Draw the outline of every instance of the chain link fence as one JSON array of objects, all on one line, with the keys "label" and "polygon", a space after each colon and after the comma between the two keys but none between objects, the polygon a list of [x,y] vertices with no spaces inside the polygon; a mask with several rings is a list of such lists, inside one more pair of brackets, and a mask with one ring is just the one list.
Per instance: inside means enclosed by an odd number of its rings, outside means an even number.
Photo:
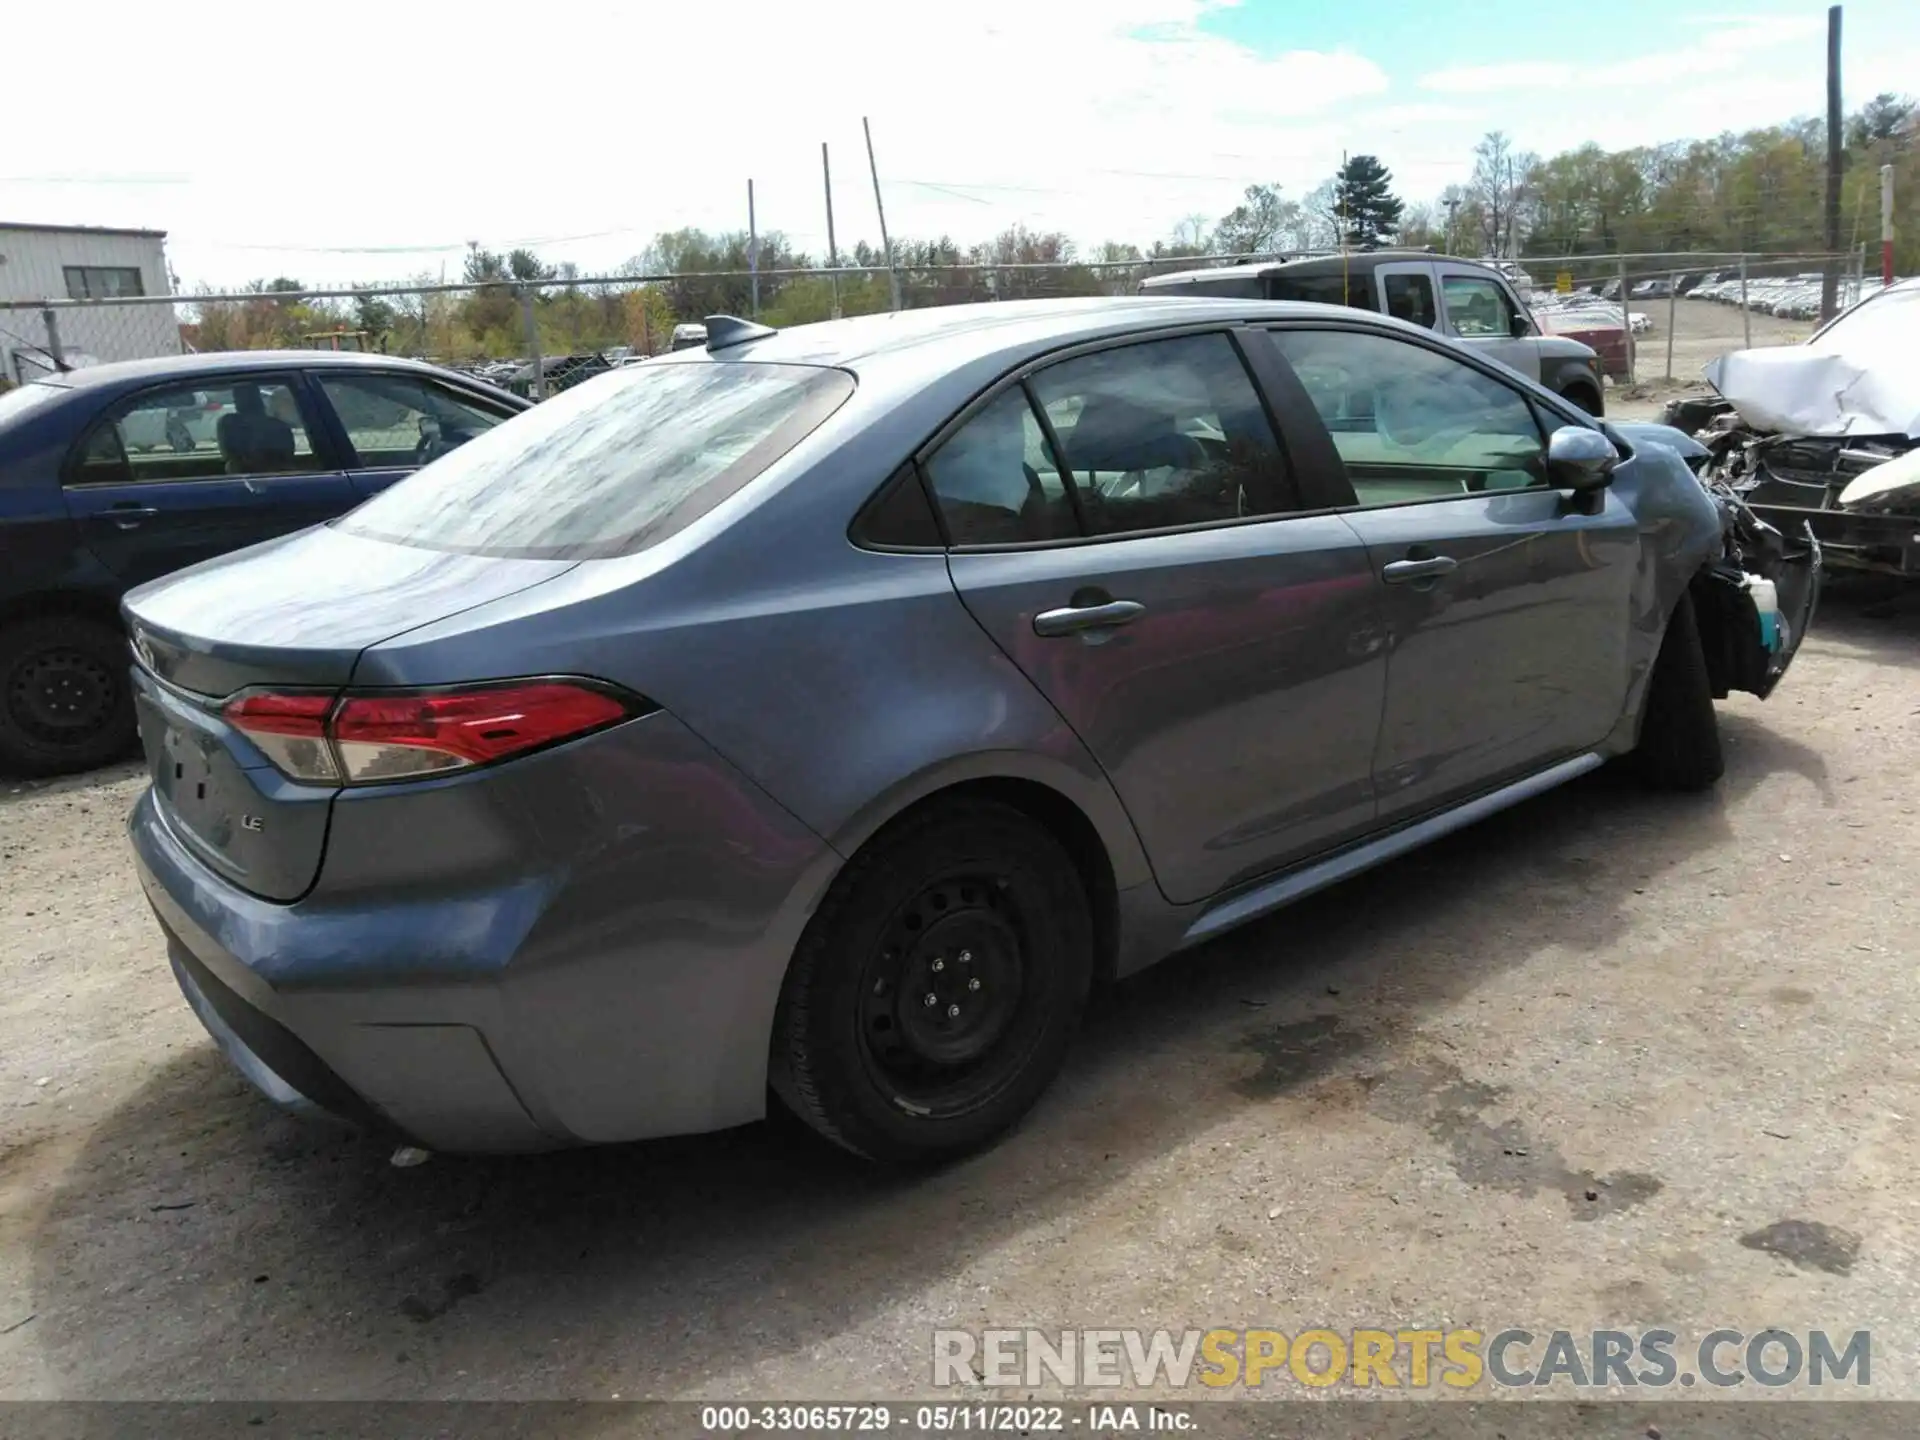
[{"label": "chain link fence", "polygon": [[[22,383],[57,371],[116,361],[197,352],[263,349],[365,351],[427,359],[537,400],[610,368],[668,350],[707,314],[737,314],[780,327],[882,311],[1003,300],[1132,294],[1150,274],[1263,258],[1170,256],[1144,260],[970,262],[621,276],[460,285],[365,286],[342,290],[252,290],[235,294],[0,301],[0,384]],[[1823,275],[1833,270],[1842,308],[1878,288],[1879,278],[1865,275],[1860,255],[1661,254],[1527,257],[1500,265],[1547,331],[1579,339],[1599,352],[1603,371],[1618,382],[1697,375],[1694,340],[1684,336],[1690,324],[1721,350],[1805,338],[1820,310]],[[1693,323],[1717,308],[1719,321]]]}]

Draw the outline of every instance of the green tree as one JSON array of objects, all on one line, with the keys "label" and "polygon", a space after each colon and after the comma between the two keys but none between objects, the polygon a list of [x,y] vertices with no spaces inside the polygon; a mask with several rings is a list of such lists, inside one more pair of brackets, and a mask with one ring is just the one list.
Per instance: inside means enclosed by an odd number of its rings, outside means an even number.
[{"label": "green tree", "polygon": [[1403,202],[1391,190],[1391,171],[1373,155],[1357,154],[1350,157],[1335,176],[1335,206],[1344,244],[1364,249],[1370,249],[1393,241],[1397,234],[1404,208]]},{"label": "green tree", "polygon": [[1256,184],[1246,187],[1242,203],[1220,219],[1214,229],[1211,243],[1215,253],[1234,255],[1243,254],[1265,255],[1277,253],[1292,239],[1301,217],[1300,206],[1282,197],[1280,185]]}]

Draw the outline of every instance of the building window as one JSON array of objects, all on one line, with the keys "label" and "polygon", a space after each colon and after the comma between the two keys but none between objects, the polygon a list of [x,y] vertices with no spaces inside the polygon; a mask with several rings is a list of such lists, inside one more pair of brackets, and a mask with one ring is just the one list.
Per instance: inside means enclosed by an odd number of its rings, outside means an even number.
[{"label": "building window", "polygon": [[141,275],[138,267],[64,266],[63,270],[68,297],[77,300],[94,300],[115,297],[145,295]]}]

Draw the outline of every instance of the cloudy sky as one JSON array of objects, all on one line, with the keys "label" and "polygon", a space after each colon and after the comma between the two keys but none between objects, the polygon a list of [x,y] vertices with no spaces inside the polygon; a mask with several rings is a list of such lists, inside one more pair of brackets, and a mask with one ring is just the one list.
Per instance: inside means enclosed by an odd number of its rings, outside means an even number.
[{"label": "cloudy sky", "polygon": [[[457,272],[465,244],[529,245],[591,273],[618,264],[663,228],[745,226],[747,178],[755,179],[759,223],[824,252],[820,142],[831,144],[839,240],[878,239],[860,121],[870,115],[891,230],[975,241],[1014,223],[1148,245],[1190,215],[1219,216],[1252,180],[1275,180],[1296,196],[1330,173],[1346,150],[1378,153],[1413,200],[1465,178],[1475,138],[1496,126],[1542,154],[1591,140],[1613,148],[1769,123],[1823,107],[1825,6],[1792,0],[1623,0],[1561,9],[1509,0],[995,0],[959,5],[837,0],[830,6],[669,0],[486,7],[449,0],[336,0],[323,8],[186,0],[155,24],[151,8],[102,0],[76,32],[67,6],[15,0],[3,21],[11,141],[0,152],[0,220],[163,227],[176,273],[188,287],[284,273],[314,284]],[[1920,90],[1920,6],[1909,0],[1848,0],[1844,76],[1850,108],[1878,90]]]}]

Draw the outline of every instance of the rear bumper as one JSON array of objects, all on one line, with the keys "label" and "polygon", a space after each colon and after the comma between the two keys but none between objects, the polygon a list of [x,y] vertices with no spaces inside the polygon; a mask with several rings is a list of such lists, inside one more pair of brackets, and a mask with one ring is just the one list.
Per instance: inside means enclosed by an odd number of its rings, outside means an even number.
[{"label": "rear bumper", "polygon": [[[764,1113],[767,1043],[784,969],[815,898],[839,863],[823,843],[667,716],[656,716],[499,771],[336,804],[328,859],[312,892],[293,905],[255,898],[212,871],[173,835],[149,791],[128,822],[139,876],[163,932],[181,991],[229,1060],[268,1098],[293,1112],[324,1112],[446,1152],[521,1151],[719,1129]],[[517,839],[515,874],[466,867],[461,885],[447,873],[449,834],[462,834],[498,862],[501,837]]]}]

